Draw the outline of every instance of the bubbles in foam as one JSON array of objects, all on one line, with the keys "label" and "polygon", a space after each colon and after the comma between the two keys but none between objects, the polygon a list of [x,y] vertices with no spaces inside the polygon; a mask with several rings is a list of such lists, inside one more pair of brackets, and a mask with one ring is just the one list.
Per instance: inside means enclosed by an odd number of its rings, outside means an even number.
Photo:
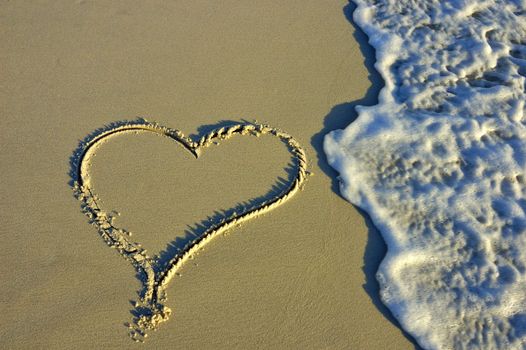
[{"label": "bubbles in foam", "polygon": [[342,194],[349,200],[367,211],[386,240],[388,252],[377,273],[382,299],[402,325],[424,347],[430,349],[526,349],[526,2],[518,0],[456,1],[421,0],[356,0],[358,7],[354,14],[355,21],[368,35],[377,55],[376,68],[386,81],[376,106],[358,108],[359,118],[344,130],[337,130],[326,136],[324,147],[330,164],[340,173]]}]

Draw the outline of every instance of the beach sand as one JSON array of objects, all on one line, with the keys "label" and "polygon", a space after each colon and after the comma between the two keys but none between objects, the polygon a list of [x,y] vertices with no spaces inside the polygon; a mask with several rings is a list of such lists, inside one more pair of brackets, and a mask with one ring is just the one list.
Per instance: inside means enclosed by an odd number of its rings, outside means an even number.
[{"label": "beach sand", "polygon": [[[372,102],[381,87],[364,34],[356,31],[348,17],[353,7],[345,1],[236,1],[201,1],[145,2],[133,1],[67,1],[5,2],[0,5],[1,26],[2,106],[0,203],[2,250],[0,297],[0,343],[3,348],[202,348],[409,349],[415,345],[403,334],[379,299],[374,274],[386,249],[380,236],[356,208],[338,196],[336,175],[324,161],[321,144],[325,132],[348,125],[355,116],[353,105]],[[197,137],[223,125],[254,120],[282,129],[297,139],[307,152],[310,175],[303,190],[281,206],[213,240],[169,283],[167,304],[174,314],[140,346],[133,343],[124,324],[131,321],[132,302],[142,286],[133,267],[114,250],[110,250],[84,215],[70,185],[70,158],[81,140],[98,128],[118,120],[131,120],[140,116]],[[290,156],[284,146],[271,137],[231,139],[206,150],[197,161],[168,139],[141,134],[117,136],[98,150],[91,167],[94,185],[105,209],[120,211],[119,225],[128,228],[152,255],[216,211],[267,193],[278,177],[287,179]]]}]

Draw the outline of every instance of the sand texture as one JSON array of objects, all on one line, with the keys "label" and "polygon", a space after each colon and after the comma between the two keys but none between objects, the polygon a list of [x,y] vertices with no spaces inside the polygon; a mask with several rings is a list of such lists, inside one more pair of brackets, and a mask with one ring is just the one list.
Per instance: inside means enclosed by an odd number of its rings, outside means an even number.
[{"label": "sand texture", "polygon": [[[162,304],[167,300],[166,291],[169,283],[176,275],[181,276],[179,271],[186,262],[193,259],[205,245],[213,239],[239,226],[244,222],[253,219],[278,207],[287,201],[303,187],[307,174],[307,159],[304,151],[295,139],[285,132],[260,124],[236,124],[215,129],[195,141],[185,136],[181,131],[139,119],[135,121],[117,123],[97,130],[80,143],[71,160],[72,187],[77,198],[80,202],[82,210],[107,244],[118,251],[123,258],[131,263],[137,271],[138,277],[143,283],[143,291],[139,293],[140,298],[134,305],[135,320],[128,326],[132,339],[137,342],[144,342],[150,331],[157,330],[160,323],[168,320],[172,309]],[[202,222],[189,237],[184,237],[184,244],[170,243],[166,249],[151,257],[139,242],[135,242],[131,239],[132,231],[117,227],[116,218],[120,213],[105,211],[100,198],[94,190],[91,174],[91,164],[100,146],[123,134],[136,135],[140,133],[151,133],[167,137],[188,151],[196,158],[208,147],[238,135],[260,137],[266,135],[271,135],[283,142],[290,151],[293,163],[292,167],[287,168],[292,176],[290,182],[278,177],[278,184],[273,184],[271,191],[264,195],[239,204],[234,208],[226,210]],[[184,167],[182,182],[188,177],[189,169]],[[222,166],[231,167],[230,161],[224,161]],[[238,166],[245,170],[249,169],[245,163]],[[204,193],[200,198],[209,198]],[[285,188],[276,190],[280,185]]]},{"label": "sand texture", "polygon": [[[0,346],[5,349],[136,348],[227,349],[267,348],[312,349],[406,349],[414,347],[380,303],[374,274],[386,249],[380,237],[357,210],[337,194],[337,180],[324,159],[321,146],[323,135],[352,121],[355,103],[371,103],[380,86],[363,33],[357,32],[348,18],[352,7],[345,1],[235,1],[71,1],[3,2],[0,6],[1,97],[0,166],[2,263],[0,267]],[[147,261],[166,267],[169,283],[154,275],[153,280],[168,297],[161,303],[172,311],[168,320],[142,344],[135,344],[127,326],[139,318],[136,301],[149,305],[147,269],[136,268]],[[141,124],[164,131],[161,126],[181,130],[182,142],[139,129],[118,133],[96,146],[85,165],[90,181],[74,184],[82,172],[78,153],[98,128],[109,130],[118,122],[142,123],[140,117],[160,124]],[[132,253],[138,266],[123,259],[118,249],[110,249],[103,234],[110,224],[122,230],[113,239],[139,243],[146,261]],[[181,265],[176,258],[198,236],[226,228],[195,254],[188,254]],[[262,208],[265,213],[248,221],[242,218]],[[241,133],[242,129],[252,135],[225,137],[227,132]],[[104,220],[95,214],[94,203],[106,214]],[[197,159],[189,153],[206,145]],[[288,201],[267,213],[280,198]],[[95,198],[85,196],[87,183]]]}]

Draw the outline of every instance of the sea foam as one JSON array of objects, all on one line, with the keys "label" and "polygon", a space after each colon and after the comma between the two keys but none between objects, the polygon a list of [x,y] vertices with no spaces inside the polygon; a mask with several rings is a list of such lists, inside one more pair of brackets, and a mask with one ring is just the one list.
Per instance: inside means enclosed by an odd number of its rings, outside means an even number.
[{"label": "sea foam", "polygon": [[329,163],[339,172],[342,196],[367,211],[385,239],[388,251],[377,273],[382,299],[403,327],[426,349],[526,349],[526,26],[526,1],[516,0],[458,1],[416,0],[355,0],[358,6],[353,19],[368,35],[370,44],[376,49],[376,68],[385,81],[377,106],[357,108],[359,118],[344,130],[335,130],[325,137],[324,147]]}]

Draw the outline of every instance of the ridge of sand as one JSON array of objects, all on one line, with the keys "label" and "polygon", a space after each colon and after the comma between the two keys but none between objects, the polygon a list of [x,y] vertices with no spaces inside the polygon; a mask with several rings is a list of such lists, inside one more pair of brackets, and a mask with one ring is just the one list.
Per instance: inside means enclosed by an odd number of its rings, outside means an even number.
[{"label": "ridge of sand", "polygon": [[[286,202],[303,187],[307,174],[307,160],[305,152],[298,142],[290,135],[278,129],[263,124],[240,124],[218,128],[204,135],[196,142],[184,135],[181,131],[159,125],[143,119],[132,122],[118,122],[97,130],[86,137],[75,151],[71,159],[74,196],[80,201],[82,210],[96,227],[100,235],[110,247],[116,249],[120,255],[131,263],[139,274],[146,277],[143,283],[144,290],[141,298],[135,305],[138,315],[134,320],[135,325],[129,325],[131,337],[137,342],[143,342],[147,335],[147,331],[156,330],[161,323],[167,321],[171,313],[171,309],[163,304],[166,300],[166,288],[183,264],[215,237],[240,224],[270,211]],[[171,138],[190,152],[197,158],[204,148],[215,145],[236,135],[248,135],[258,137],[265,134],[272,135],[283,141],[296,162],[297,167],[294,179],[281,193],[247,209],[239,214],[235,212],[217,223],[211,223],[204,233],[188,243],[181,251],[176,253],[164,268],[156,266],[157,256],[150,257],[140,243],[130,241],[131,231],[118,227],[113,223],[114,215],[102,210],[98,202],[98,197],[92,189],[89,168],[90,160],[95,154],[99,145],[121,133],[150,132]]]}]

